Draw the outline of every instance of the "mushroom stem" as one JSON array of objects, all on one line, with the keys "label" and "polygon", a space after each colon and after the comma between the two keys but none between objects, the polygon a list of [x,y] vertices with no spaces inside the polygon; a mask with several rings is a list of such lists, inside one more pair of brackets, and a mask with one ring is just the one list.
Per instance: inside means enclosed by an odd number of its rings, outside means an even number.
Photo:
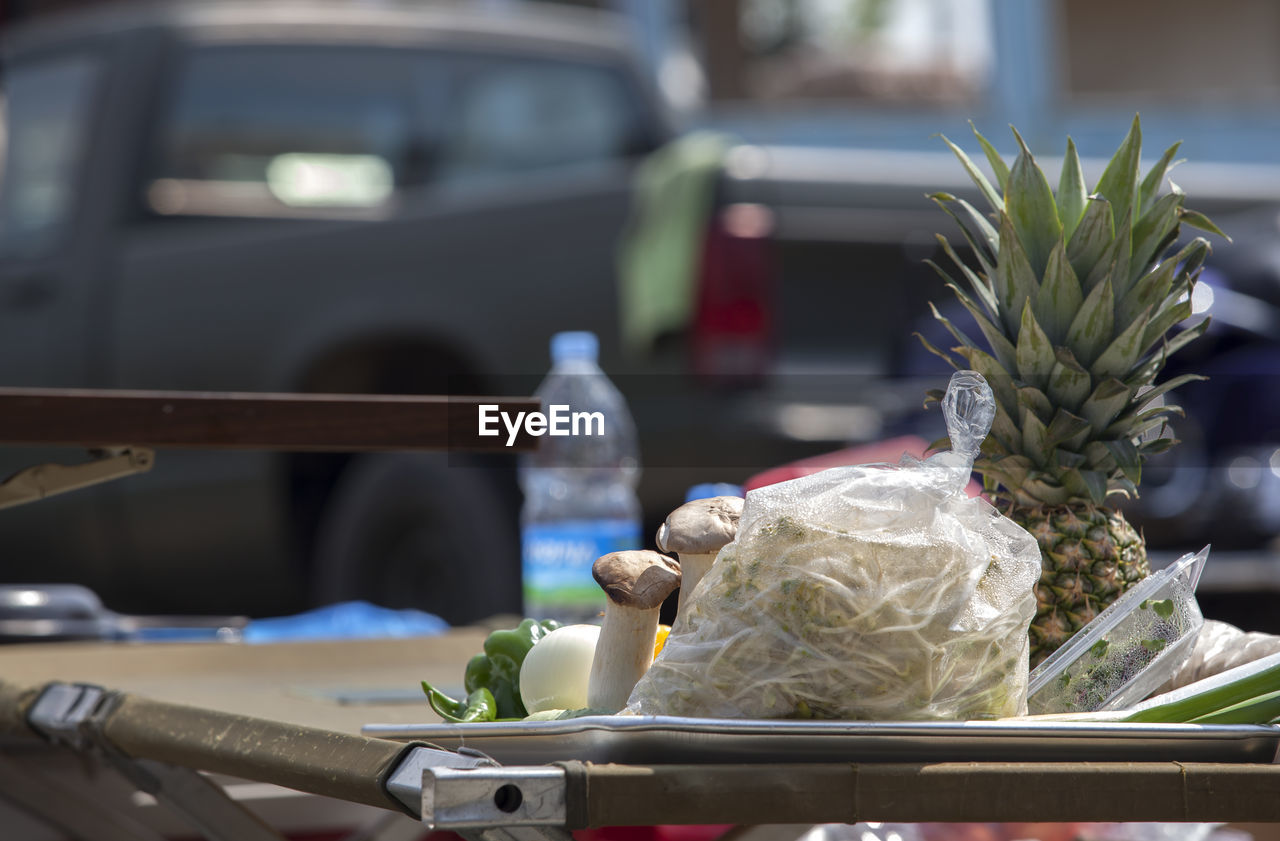
[{"label": "mushroom stem", "polygon": [[740,497],[722,496],[718,497],[691,500],[673,511],[659,528],[655,536],[656,544],[661,551],[674,553],[679,557],[682,579],[676,616],[672,625],[679,625],[698,584],[711,567],[720,550],[735,538],[745,501]]},{"label": "mushroom stem", "polygon": [[611,601],[606,603],[600,634],[593,659],[588,685],[587,701],[590,708],[612,713],[623,709],[635,685],[653,663],[660,608],[644,609],[619,605]]},{"label": "mushroom stem", "polygon": [[682,553],[679,557],[681,572],[681,584],[678,595],[677,610],[677,618],[685,612],[687,604],[691,602],[692,596],[698,584],[708,571],[717,557],[717,553],[700,554]]},{"label": "mushroom stem", "polygon": [[588,681],[588,706],[602,711],[617,712],[624,707],[635,685],[652,664],[660,610],[663,602],[681,583],[680,565],[666,556],[649,550],[626,550],[604,555],[593,564],[593,576],[608,596],[601,628]]}]

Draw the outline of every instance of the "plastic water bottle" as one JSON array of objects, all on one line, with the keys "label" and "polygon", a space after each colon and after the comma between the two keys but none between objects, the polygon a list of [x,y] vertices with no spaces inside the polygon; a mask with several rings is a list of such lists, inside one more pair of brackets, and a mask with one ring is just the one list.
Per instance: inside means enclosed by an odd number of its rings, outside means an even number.
[{"label": "plastic water bottle", "polygon": [[540,438],[538,450],[521,460],[520,477],[524,495],[522,514],[522,571],[525,616],[569,622],[592,621],[603,610],[605,596],[590,572],[596,558],[613,551],[642,548],[641,508],[635,489],[640,473],[636,429],[622,395],[598,366],[598,340],[591,332],[567,332],[554,335],[551,341],[552,369],[536,391],[549,422],[547,433]]}]

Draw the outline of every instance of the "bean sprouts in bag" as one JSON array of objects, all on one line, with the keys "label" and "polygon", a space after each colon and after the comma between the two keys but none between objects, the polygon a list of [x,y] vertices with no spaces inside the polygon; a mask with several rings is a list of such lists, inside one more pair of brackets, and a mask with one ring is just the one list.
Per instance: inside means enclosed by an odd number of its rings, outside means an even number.
[{"label": "bean sprouts in bag", "polygon": [[888,720],[947,720],[1001,717],[1026,713],[1028,628],[1035,610],[1034,586],[1041,571],[1040,553],[1033,537],[982,500],[965,494],[973,462],[995,416],[989,385],[973,371],[954,374],[942,404],[953,449],[920,461],[905,454],[899,464],[838,467],[748,493],[735,541],[726,544],[682,611],[660,657],[636,686],[626,708],[631,713],[733,718],[804,718]]}]

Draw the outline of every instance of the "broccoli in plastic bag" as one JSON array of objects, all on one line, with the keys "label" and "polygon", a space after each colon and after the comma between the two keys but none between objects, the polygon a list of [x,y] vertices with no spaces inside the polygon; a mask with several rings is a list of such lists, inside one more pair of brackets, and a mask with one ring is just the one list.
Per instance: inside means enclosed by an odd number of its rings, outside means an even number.
[{"label": "broccoli in plastic bag", "polygon": [[995,415],[989,384],[973,371],[955,373],[942,404],[953,449],[921,461],[905,454],[899,464],[840,467],[752,491],[747,496],[736,539],[723,548],[674,627],[661,654],[630,696],[627,712],[723,718],[803,718],[893,720],[947,720],[1001,717],[1026,713],[1028,629],[1035,610],[1034,586],[1042,567],[1035,539],[984,501],[965,494],[974,459]]}]

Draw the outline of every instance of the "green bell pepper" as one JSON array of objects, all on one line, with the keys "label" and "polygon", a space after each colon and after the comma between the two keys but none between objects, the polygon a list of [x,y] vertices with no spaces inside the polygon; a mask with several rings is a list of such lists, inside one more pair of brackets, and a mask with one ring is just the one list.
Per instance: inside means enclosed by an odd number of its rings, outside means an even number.
[{"label": "green bell pepper", "polygon": [[496,702],[491,692],[483,687],[471,692],[464,701],[455,700],[423,681],[422,686],[432,709],[446,721],[457,722],[492,721],[496,719]]},{"label": "green bell pepper", "polygon": [[475,655],[467,664],[464,676],[464,687],[469,694],[483,687],[491,692],[496,703],[497,718],[523,718],[528,714],[520,696],[519,677],[520,669],[526,655],[536,642],[552,630],[560,627],[560,623],[553,620],[524,619],[516,628],[496,631],[489,634],[483,645],[483,653]]},{"label": "green bell pepper", "polygon": [[560,626],[557,621],[525,619],[514,629],[500,630],[490,633],[483,645],[484,653],[475,655],[468,663],[463,677],[467,696],[465,700],[452,699],[423,680],[422,687],[433,710],[448,722],[516,720],[526,717],[527,712],[520,696],[519,681],[520,669],[528,652],[539,639]]}]

